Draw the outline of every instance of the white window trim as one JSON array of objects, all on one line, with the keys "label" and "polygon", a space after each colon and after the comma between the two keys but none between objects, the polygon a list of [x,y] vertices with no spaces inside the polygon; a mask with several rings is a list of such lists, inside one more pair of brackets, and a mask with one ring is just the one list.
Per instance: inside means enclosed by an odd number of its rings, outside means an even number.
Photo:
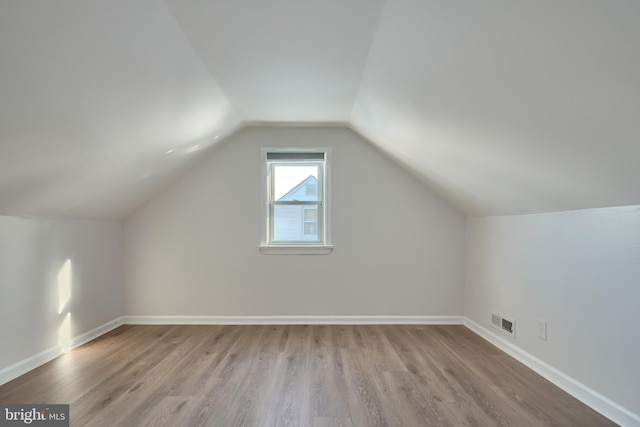
[{"label": "white window trim", "polygon": [[[261,148],[261,190],[260,188],[262,210],[261,208],[261,243],[258,248],[262,254],[271,255],[325,255],[330,253],[333,249],[331,242],[331,180],[331,148],[323,147],[325,148]],[[324,212],[324,217],[323,228],[324,238],[322,244],[275,243],[269,243],[269,202],[267,198],[267,191],[268,185],[267,178],[268,168],[266,159],[269,152],[292,152],[296,153],[307,152],[321,152],[325,153],[324,173],[324,198],[323,202]]]},{"label": "white window trim", "polygon": [[330,253],[333,249],[333,245],[293,245],[289,244],[267,245],[259,245],[259,249],[262,254],[269,255],[325,255]]}]

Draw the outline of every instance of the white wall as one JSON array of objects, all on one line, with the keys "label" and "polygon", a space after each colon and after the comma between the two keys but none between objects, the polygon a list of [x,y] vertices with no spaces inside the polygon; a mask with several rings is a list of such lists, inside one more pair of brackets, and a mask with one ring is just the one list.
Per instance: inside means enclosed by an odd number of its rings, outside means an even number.
[{"label": "white wall", "polygon": [[[0,216],[0,335],[2,339],[0,346],[0,371],[37,354],[56,348],[61,344],[61,338],[73,338],[123,315],[123,297],[122,226],[121,222],[30,219]],[[59,274],[67,260],[70,260],[70,290],[68,302],[60,308],[59,286],[66,282]],[[60,335],[59,330],[67,313],[71,313],[68,331]]]},{"label": "white wall", "polygon": [[[491,310],[516,319],[515,345],[635,413],[640,414],[640,232],[640,206],[502,217],[469,218],[467,224],[467,255],[465,313],[468,318],[489,329]],[[548,321],[548,341],[537,338],[537,318]]]},{"label": "white wall", "polygon": [[[139,315],[461,315],[463,307],[464,216],[449,206],[348,128],[277,127],[252,127],[240,131],[194,169],[125,220],[125,301],[127,315]],[[258,249],[261,239],[261,147],[331,147],[331,217],[334,251],[328,255],[262,255]]]}]

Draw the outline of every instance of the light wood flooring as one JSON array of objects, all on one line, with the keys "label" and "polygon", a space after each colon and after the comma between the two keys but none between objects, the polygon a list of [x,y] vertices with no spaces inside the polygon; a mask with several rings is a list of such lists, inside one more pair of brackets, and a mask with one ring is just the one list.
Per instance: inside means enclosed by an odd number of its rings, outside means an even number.
[{"label": "light wood flooring", "polygon": [[123,326],[1,387],[0,403],[70,403],[71,426],[310,426],[314,427],[345,426],[602,426],[615,425],[462,326]]}]

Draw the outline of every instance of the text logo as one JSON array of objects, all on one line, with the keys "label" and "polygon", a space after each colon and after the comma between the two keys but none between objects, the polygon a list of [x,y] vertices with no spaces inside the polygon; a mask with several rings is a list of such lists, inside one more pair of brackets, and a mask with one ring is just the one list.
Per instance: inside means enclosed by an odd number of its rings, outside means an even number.
[{"label": "text logo", "polygon": [[50,427],[69,427],[69,405],[65,404],[36,405],[22,404],[0,404],[0,427],[11,426],[27,426]]}]

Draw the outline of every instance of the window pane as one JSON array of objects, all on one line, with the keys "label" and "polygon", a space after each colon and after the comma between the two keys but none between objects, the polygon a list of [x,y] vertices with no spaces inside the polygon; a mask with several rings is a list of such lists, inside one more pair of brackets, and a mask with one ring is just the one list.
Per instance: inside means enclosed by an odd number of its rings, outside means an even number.
[{"label": "window pane", "polygon": [[283,205],[274,206],[274,219],[273,224],[274,230],[274,240],[286,241],[301,240],[302,236],[302,225],[301,216],[302,206]]},{"label": "window pane", "polygon": [[319,241],[317,220],[312,222],[304,221],[303,215],[307,215],[307,211],[317,215],[317,208],[311,209],[306,209],[301,205],[274,205],[273,236],[273,241]]},{"label": "window pane", "polygon": [[319,166],[311,164],[305,165],[295,165],[277,164],[273,166],[274,192],[273,196],[275,201],[318,201],[318,170]]}]

